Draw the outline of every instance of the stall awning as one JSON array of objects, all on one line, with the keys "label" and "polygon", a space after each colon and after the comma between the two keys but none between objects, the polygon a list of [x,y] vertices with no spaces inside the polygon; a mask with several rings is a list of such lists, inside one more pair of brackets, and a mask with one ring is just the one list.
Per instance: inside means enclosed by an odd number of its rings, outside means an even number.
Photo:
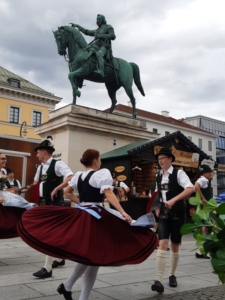
[{"label": "stall awning", "polygon": [[101,155],[101,159],[107,159],[116,157],[129,156],[128,151],[132,149],[136,149],[136,148],[141,146],[145,144],[147,144],[152,140],[143,140],[141,141],[132,143],[121,147],[111,151],[105,153]]}]

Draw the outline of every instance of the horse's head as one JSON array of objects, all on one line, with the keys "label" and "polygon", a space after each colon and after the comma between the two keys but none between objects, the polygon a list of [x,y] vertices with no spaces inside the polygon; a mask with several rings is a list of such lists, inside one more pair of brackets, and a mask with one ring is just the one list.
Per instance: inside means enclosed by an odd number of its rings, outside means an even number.
[{"label": "horse's head", "polygon": [[65,56],[67,54],[66,49],[68,46],[68,34],[64,27],[58,27],[58,29],[57,31],[53,31],[54,37],[55,35],[55,39],[57,46],[59,55],[61,55]]},{"label": "horse's head", "polygon": [[83,49],[86,48],[87,44],[85,40],[81,34],[78,30],[70,26],[60,26],[62,27],[58,27],[58,30],[53,32],[57,44],[58,50],[59,55],[66,55],[66,49],[68,46],[69,51],[72,56],[73,57],[75,53],[73,53],[79,51],[79,49]]}]

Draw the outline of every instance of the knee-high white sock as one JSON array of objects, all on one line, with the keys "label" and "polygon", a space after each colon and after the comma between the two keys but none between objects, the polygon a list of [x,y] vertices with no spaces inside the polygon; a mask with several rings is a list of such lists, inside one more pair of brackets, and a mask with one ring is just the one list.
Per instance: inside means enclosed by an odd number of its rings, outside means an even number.
[{"label": "knee-high white sock", "polygon": [[51,256],[46,255],[46,258],[44,267],[49,273],[52,269],[52,265],[53,259]]},{"label": "knee-high white sock", "polygon": [[82,276],[85,272],[88,266],[77,263],[72,273],[69,277],[64,283],[64,288],[65,286],[66,291],[71,291],[72,287],[78,278]]},{"label": "knee-high white sock", "polygon": [[163,274],[166,266],[167,252],[168,251],[161,250],[157,250],[156,259],[156,274],[157,280],[161,282],[162,284],[163,280]]},{"label": "knee-high white sock", "polygon": [[82,288],[81,293],[79,299],[80,300],[88,300],[88,298],[89,296],[96,279],[98,270],[100,268],[97,266],[88,266],[87,270],[85,272],[82,284]]},{"label": "knee-high white sock", "polygon": [[170,265],[169,276],[175,275],[175,273],[177,266],[179,258],[179,251],[175,253],[171,251],[170,252]]}]

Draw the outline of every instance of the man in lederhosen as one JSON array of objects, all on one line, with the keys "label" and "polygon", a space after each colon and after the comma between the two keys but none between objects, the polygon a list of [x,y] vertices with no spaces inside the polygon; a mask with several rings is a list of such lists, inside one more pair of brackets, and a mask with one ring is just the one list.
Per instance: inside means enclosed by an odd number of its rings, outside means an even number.
[{"label": "man in lederhosen", "polygon": [[[64,206],[63,187],[67,186],[68,181],[72,179],[73,173],[71,170],[64,162],[53,159],[52,154],[55,150],[50,140],[47,139],[41,142],[39,146],[35,148],[36,153],[38,158],[41,163],[37,170],[36,174],[34,178],[34,184],[40,184],[39,189],[40,205]],[[55,268],[59,266],[65,265],[65,260],[59,259],[53,260],[53,258],[47,255],[46,256],[45,264],[42,269],[34,273],[33,272],[33,276],[41,278],[47,278],[52,276],[52,268]]]},{"label": "man in lederhosen", "polygon": [[177,287],[177,282],[175,273],[179,258],[179,248],[181,241],[181,235],[180,230],[185,220],[185,216],[186,212],[184,199],[190,196],[194,191],[194,187],[186,173],[182,170],[178,170],[173,167],[171,163],[175,161],[175,157],[170,148],[162,148],[155,156],[161,168],[161,169],[156,178],[156,190],[158,190],[160,194],[160,199],[161,205],[160,209],[156,209],[156,215],[159,216],[158,236],[159,240],[159,246],[156,257],[156,279],[151,289],[159,293],[164,293],[163,279],[163,275],[166,265],[168,243],[171,239],[170,248],[170,259],[169,282],[169,287]]}]

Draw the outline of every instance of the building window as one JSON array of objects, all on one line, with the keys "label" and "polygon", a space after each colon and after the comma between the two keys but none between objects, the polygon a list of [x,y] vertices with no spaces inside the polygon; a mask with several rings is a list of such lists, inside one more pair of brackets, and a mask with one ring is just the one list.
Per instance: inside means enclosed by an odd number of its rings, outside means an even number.
[{"label": "building window", "polygon": [[211,151],[212,151],[212,141],[208,141],[208,150]]},{"label": "building window", "polygon": [[35,127],[41,124],[41,121],[42,113],[37,111],[33,111],[33,122],[32,126]]},{"label": "building window", "polygon": [[198,145],[201,150],[202,148],[202,139],[198,139]]},{"label": "building window", "polygon": [[158,129],[154,128],[153,129],[153,133],[158,133]]},{"label": "building window", "polygon": [[188,138],[191,142],[192,141],[192,137],[190,136],[188,136]]},{"label": "building window", "polygon": [[20,81],[16,79],[10,78],[8,80],[10,84],[10,86],[18,88],[20,87]]},{"label": "building window", "polygon": [[165,131],[165,136],[168,136],[170,133],[171,132]]},{"label": "building window", "polygon": [[10,109],[10,115],[9,122],[12,123],[18,124],[19,122],[19,109],[20,108],[11,106]]}]

